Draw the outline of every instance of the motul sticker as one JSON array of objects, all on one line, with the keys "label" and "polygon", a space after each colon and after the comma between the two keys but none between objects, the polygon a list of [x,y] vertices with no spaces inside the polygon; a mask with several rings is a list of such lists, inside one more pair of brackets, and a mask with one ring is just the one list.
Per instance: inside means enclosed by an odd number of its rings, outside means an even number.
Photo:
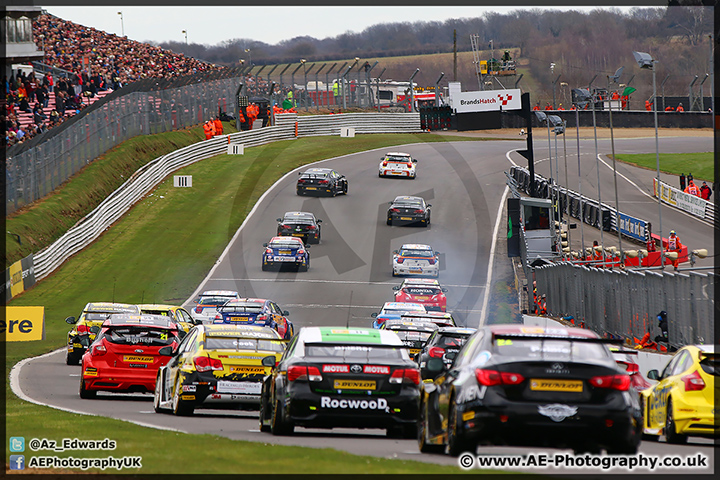
[{"label": "motul sticker", "polygon": [[329,397],[321,397],[321,401],[320,408],[345,409],[378,410],[383,410],[389,413],[389,410],[387,400],[383,398],[379,398],[375,400],[338,399],[332,399]]},{"label": "motul sticker", "polygon": [[387,366],[365,365],[363,371],[363,373],[374,374],[390,374],[390,368]]},{"label": "motul sticker", "polygon": [[323,370],[322,368],[323,373],[349,373],[349,365],[344,365],[338,364],[340,365],[323,365]]}]

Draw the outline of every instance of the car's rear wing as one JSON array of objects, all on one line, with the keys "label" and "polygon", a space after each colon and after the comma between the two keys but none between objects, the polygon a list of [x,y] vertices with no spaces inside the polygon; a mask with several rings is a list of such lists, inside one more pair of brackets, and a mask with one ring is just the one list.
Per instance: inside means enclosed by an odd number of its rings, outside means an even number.
[{"label": "car's rear wing", "polygon": [[509,334],[493,333],[492,338],[493,342],[499,339],[524,340],[546,340],[576,342],[591,343],[614,344],[624,344],[624,339],[615,339],[571,336],[555,335],[529,334]]}]

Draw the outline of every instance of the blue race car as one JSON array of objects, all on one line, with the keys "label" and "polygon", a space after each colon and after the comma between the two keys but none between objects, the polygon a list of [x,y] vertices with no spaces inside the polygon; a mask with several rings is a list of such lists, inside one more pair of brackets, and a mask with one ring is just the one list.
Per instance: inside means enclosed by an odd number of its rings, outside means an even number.
[{"label": "blue race car", "polygon": [[418,303],[404,302],[385,302],[380,312],[371,314],[371,317],[374,318],[372,327],[378,330],[387,319],[400,319],[403,314],[408,313],[427,313],[424,305]]},{"label": "blue race car", "polygon": [[266,271],[273,267],[293,266],[299,271],[308,271],[310,264],[309,245],[305,245],[300,238],[294,237],[283,237],[277,236],[272,238],[270,242],[262,244],[265,248],[262,257],[262,270]]},{"label": "blue race car", "polygon": [[294,329],[293,325],[287,318],[290,312],[282,310],[275,302],[270,300],[254,298],[240,298],[231,300],[218,308],[213,324],[227,324],[267,326],[277,331],[283,339],[290,339],[294,334]]}]

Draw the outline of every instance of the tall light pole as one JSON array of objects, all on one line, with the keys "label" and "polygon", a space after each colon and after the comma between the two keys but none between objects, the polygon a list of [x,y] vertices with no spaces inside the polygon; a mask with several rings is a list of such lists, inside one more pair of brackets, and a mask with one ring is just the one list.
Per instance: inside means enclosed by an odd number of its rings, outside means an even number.
[{"label": "tall light pole", "polygon": [[600,234],[601,238],[600,245],[603,252],[603,267],[604,265],[604,227],[602,224],[602,207],[601,192],[600,173],[597,134],[595,108],[596,98],[591,86],[597,76],[596,74],[589,83],[588,88],[592,109],[594,136],[595,156],[597,176],[598,196],[598,209],[600,212]]},{"label": "tall light pole", "polygon": [[305,106],[305,108],[306,112],[308,108],[307,105],[307,74],[306,59],[301,59],[301,63],[303,67],[304,73],[304,85],[303,89],[305,96],[304,94],[303,102]]},{"label": "tall light pole", "polygon": [[414,95],[413,80],[416,75],[416,74],[420,72],[420,68],[416,68],[415,72],[412,74],[409,80],[410,88],[410,112],[412,113],[414,110]]},{"label": "tall light pole", "polygon": [[116,13],[120,16],[121,22],[121,30],[123,38],[125,36],[124,29],[124,24],[123,13],[124,12],[120,11]]},{"label": "tall light pole", "polygon": [[186,45],[188,45],[188,41],[187,30],[182,30],[183,35],[184,33]]},{"label": "tall light pole", "polygon": [[252,64],[251,49],[249,48],[245,49],[244,52],[248,54],[248,61],[251,67],[252,67],[253,63]]},{"label": "tall light pole", "polygon": [[[623,261],[622,238],[622,231],[621,227],[622,223],[619,212],[619,199],[617,185],[617,174],[615,153],[614,146],[614,141],[612,117],[612,113],[613,107],[611,98],[608,100],[609,110],[609,122],[611,137],[611,150],[613,166],[614,183],[616,206],[616,226],[618,233],[618,237],[621,265]],[[608,76],[608,96],[609,94],[611,83],[619,83],[619,78],[621,75],[624,67],[620,67],[613,76]]]},{"label": "tall light pole", "polygon": [[[657,108],[654,108],[655,141],[656,151],[656,175],[659,222],[659,228],[661,260],[661,268],[664,268],[665,262],[665,258],[662,238],[662,214],[661,201],[662,189],[660,181],[659,139],[658,138],[658,127]],[[655,99],[656,93],[656,71],[655,64],[659,62],[653,59],[648,53],[633,51],[633,56],[641,69],[648,69],[652,70],[653,82],[653,96]]]}]

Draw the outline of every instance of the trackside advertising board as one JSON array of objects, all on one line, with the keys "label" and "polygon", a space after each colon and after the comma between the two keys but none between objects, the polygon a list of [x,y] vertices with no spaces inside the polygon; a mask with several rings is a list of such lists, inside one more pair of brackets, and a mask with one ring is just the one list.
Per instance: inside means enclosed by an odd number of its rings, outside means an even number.
[{"label": "trackside advertising board", "polygon": [[21,293],[30,287],[35,284],[33,255],[32,254],[12,264],[5,272],[5,281],[1,288],[5,289],[5,303],[7,304],[12,298]]},{"label": "trackside advertising board", "polygon": [[21,307],[6,307],[5,314],[5,319],[0,320],[0,338],[4,341],[27,341],[42,340],[44,337],[44,307],[40,306],[25,306]]},{"label": "trackside advertising board", "polygon": [[467,113],[474,112],[518,110],[521,109],[521,93],[520,89],[511,89],[507,90],[478,91],[468,92],[461,92],[453,93],[452,98],[452,105],[457,113]]}]

